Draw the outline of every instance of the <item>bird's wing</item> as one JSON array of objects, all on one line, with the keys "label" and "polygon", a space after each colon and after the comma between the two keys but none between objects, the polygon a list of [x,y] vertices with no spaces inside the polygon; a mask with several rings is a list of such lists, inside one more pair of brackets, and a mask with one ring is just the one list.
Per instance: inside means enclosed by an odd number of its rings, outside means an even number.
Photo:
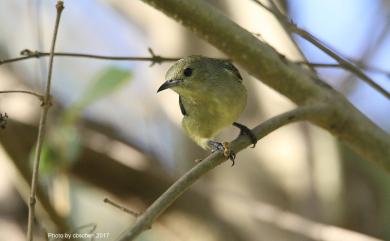
[{"label": "bird's wing", "polygon": [[223,65],[225,69],[226,69],[232,73],[241,80],[242,80],[242,76],[240,74],[238,70],[232,63],[228,62],[225,61]]}]

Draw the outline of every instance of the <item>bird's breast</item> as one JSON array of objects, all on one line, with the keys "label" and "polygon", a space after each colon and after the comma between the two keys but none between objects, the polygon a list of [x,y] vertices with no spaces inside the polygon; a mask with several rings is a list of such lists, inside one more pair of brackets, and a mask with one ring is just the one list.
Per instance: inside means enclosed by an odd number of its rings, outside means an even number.
[{"label": "bird's breast", "polygon": [[182,122],[183,127],[190,136],[194,139],[199,137],[206,138],[211,138],[224,128],[230,125],[235,121],[236,121],[244,109],[246,104],[246,90],[241,84],[234,89],[228,89],[221,91],[211,91],[206,95],[201,98],[191,98],[187,99],[183,96],[182,103],[187,113]]}]

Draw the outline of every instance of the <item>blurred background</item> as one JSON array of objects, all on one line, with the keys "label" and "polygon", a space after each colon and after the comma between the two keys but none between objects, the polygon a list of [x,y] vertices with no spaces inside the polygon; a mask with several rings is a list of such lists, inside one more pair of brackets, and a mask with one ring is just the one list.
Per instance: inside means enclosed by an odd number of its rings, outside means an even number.
[{"label": "blurred background", "polygon": [[[44,146],[39,180],[36,240],[46,240],[46,233],[75,232],[79,233],[100,232],[109,234],[107,240],[115,240],[123,230],[134,222],[135,218],[102,201],[107,198],[138,212],[142,212],[173,182],[195,164],[194,160],[208,155],[184,135],[180,127],[181,114],[177,95],[171,91],[156,94],[157,87],[164,82],[164,75],[172,62],[151,65],[151,62],[117,61],[64,57],[56,57],[54,65],[52,88],[54,103],[49,113],[48,130]],[[136,240],[189,241],[238,240],[390,240],[390,177],[382,170],[362,159],[325,131],[308,123],[298,123],[281,128],[260,141],[254,149],[248,149],[238,154],[234,168],[227,162],[205,176],[167,210],[147,232]],[[109,0],[85,0],[81,1],[66,1],[60,25],[56,51],[121,56],[150,57],[149,47],[158,55],[174,58],[194,54],[225,58],[223,54],[171,19],[141,1]],[[274,3],[300,27],[307,30],[339,54],[355,62],[382,87],[390,92],[390,0],[281,0]],[[31,174],[32,158],[40,110],[40,102],[34,97],[21,94],[1,94],[0,99],[0,112],[9,116],[6,128],[0,130],[0,240],[26,240],[28,184]],[[55,16],[55,1],[0,0],[0,59],[18,57],[22,49],[49,51]],[[298,36],[287,33],[274,17],[254,1],[213,0],[208,1],[240,25],[293,61],[307,61],[315,63],[336,63],[331,58]],[[317,68],[318,75],[343,94],[359,109],[386,132],[390,132],[390,101],[352,74],[340,68]],[[248,106],[239,121],[252,128],[266,119],[293,108],[293,103],[249,75],[238,66],[249,91]],[[42,93],[47,75],[47,57],[0,65],[0,90],[31,90]],[[239,133],[235,128],[229,128],[221,134],[220,140],[231,140]],[[263,1],[267,6],[275,7],[267,1]]]}]

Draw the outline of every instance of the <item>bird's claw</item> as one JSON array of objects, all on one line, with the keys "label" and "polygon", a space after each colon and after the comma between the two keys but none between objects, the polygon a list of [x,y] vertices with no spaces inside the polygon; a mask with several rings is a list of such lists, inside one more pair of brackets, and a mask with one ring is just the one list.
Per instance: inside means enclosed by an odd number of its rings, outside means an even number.
[{"label": "bird's claw", "polygon": [[232,161],[232,165],[230,166],[234,166],[235,162],[234,163],[236,156],[235,152],[231,150],[230,143],[228,142],[219,143],[219,142],[212,141],[210,142],[212,154],[213,153],[216,151],[218,151],[222,152],[225,158],[230,160]]},{"label": "bird's claw", "polygon": [[253,132],[247,127],[246,126],[236,122],[234,122],[233,125],[238,128],[240,129],[240,131],[239,135],[244,135],[244,134],[248,136],[252,144],[251,148],[253,148],[255,147],[257,142],[257,138]]},{"label": "bird's claw", "polygon": [[223,153],[226,158],[232,161],[232,165],[233,167],[235,163],[234,161],[236,157],[236,154],[232,151],[230,147],[230,143],[228,142],[223,142],[223,146],[224,148]]}]

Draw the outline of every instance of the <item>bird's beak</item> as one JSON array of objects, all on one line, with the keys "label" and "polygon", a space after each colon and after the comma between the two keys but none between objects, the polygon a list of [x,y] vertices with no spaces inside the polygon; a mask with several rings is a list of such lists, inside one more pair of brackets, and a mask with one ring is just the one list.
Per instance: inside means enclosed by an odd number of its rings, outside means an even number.
[{"label": "bird's beak", "polygon": [[168,80],[162,84],[157,91],[157,93],[163,90],[176,86],[182,81],[180,80]]}]

